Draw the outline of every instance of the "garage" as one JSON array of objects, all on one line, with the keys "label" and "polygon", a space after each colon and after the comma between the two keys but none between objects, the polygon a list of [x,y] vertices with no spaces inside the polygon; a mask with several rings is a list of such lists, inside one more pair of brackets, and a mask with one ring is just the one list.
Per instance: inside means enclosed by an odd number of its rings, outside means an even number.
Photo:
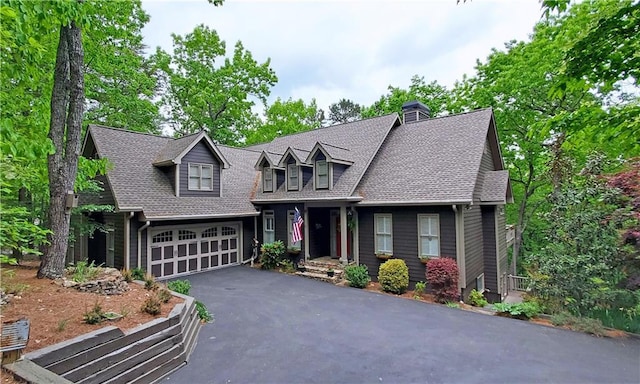
[{"label": "garage", "polygon": [[207,224],[195,226],[182,226],[160,227],[155,228],[149,232],[149,245],[148,254],[152,257],[148,259],[148,270],[157,278],[168,278],[213,269],[240,264],[242,223],[238,222]]}]

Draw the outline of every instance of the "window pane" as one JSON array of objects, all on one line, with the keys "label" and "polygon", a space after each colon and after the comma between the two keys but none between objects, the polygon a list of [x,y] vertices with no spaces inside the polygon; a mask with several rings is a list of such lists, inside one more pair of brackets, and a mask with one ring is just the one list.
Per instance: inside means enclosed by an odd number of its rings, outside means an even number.
[{"label": "window pane", "polygon": [[328,168],[327,163],[325,160],[321,160],[316,162],[316,171],[318,175],[327,175],[328,173]]},{"label": "window pane", "polygon": [[200,175],[200,167],[197,165],[190,165],[189,168],[189,177],[199,177]]},{"label": "window pane", "polygon": [[193,177],[189,178],[189,189],[200,189],[200,179],[198,178],[191,178]]},{"label": "window pane", "polygon": [[202,177],[205,178],[212,178],[212,173],[213,171],[211,166],[202,166]]}]

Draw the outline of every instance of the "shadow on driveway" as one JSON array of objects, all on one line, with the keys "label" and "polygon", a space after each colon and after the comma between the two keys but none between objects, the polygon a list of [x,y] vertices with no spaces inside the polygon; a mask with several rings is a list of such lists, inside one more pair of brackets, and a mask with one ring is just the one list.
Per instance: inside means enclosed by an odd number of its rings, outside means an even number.
[{"label": "shadow on driveway", "polygon": [[192,294],[207,305],[216,320],[201,329],[197,345],[188,365],[173,373],[165,382],[197,384],[210,383],[478,383],[554,382],[559,383],[640,383],[640,340],[598,338],[579,333],[499,317],[491,316],[329,284],[294,276],[242,267],[234,267],[186,277],[192,284]]}]

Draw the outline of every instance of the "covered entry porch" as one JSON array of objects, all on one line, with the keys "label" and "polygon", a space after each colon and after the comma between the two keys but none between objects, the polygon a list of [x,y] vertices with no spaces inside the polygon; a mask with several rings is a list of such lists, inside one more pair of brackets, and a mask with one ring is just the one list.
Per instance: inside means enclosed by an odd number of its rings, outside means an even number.
[{"label": "covered entry porch", "polygon": [[328,206],[317,206],[305,204],[304,215],[304,235],[303,248],[305,261],[321,258],[329,257],[337,260],[344,264],[354,261],[357,262],[358,249],[357,232],[357,212],[352,205]]}]

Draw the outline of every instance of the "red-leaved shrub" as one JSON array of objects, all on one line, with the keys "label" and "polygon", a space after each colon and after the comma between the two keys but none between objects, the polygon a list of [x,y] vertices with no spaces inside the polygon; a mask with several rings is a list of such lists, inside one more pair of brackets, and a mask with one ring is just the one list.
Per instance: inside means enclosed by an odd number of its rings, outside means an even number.
[{"label": "red-leaved shrub", "polygon": [[458,300],[458,268],[455,260],[447,257],[429,259],[426,266],[426,279],[433,291],[436,301],[441,303],[445,303]]}]

